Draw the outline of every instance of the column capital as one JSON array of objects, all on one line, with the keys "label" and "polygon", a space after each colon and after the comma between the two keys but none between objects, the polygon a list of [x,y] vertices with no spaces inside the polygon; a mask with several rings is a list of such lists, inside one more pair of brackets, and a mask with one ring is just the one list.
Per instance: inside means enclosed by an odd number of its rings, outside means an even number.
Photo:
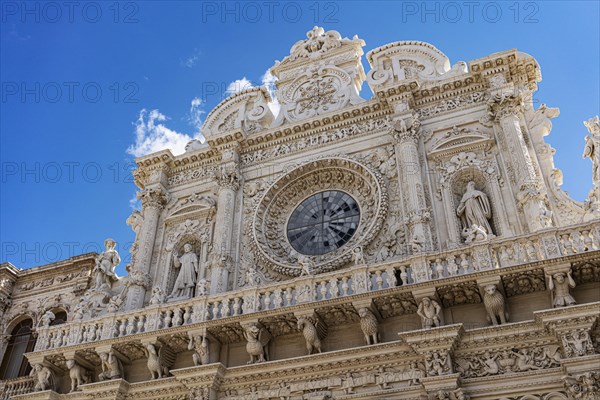
[{"label": "column capital", "polygon": [[513,116],[518,116],[523,110],[523,100],[521,96],[517,95],[508,95],[498,92],[500,93],[492,93],[490,100],[488,102],[488,111],[492,119],[498,122],[506,117]]},{"label": "column capital", "polygon": [[137,193],[137,198],[141,200],[143,209],[152,208],[162,210],[165,206],[168,201],[168,195],[165,189],[160,186],[157,187],[147,188]]},{"label": "column capital", "polygon": [[421,125],[417,115],[409,111],[394,117],[393,122],[393,128],[392,132],[395,144],[398,143],[410,143],[417,144]]}]

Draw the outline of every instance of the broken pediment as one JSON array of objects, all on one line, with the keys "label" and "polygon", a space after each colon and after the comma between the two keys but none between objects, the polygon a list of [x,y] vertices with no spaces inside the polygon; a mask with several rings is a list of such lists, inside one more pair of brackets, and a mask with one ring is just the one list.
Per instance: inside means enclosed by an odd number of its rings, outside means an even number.
[{"label": "broken pediment", "polygon": [[376,89],[409,80],[436,81],[468,73],[467,63],[460,61],[451,68],[449,59],[442,52],[432,45],[424,42],[414,41],[400,41],[385,45],[370,51],[367,55],[368,60],[372,68],[369,72],[367,77],[370,86],[376,93]]},{"label": "broken pediment", "polygon": [[431,149],[428,153],[429,157],[436,158],[446,155],[455,154],[462,151],[471,151],[477,149],[482,149],[487,150],[493,145],[493,139],[491,135],[477,128],[459,127],[453,125],[452,129],[440,132],[436,132],[429,137],[426,141],[431,142]]},{"label": "broken pediment", "polygon": [[282,107],[273,126],[279,126],[286,122],[295,122],[341,109],[347,106],[357,104],[364,101],[359,95],[360,89],[366,77],[361,62],[363,51],[364,41],[355,36],[353,39],[342,38],[338,32],[332,30],[325,32],[323,28],[315,27],[307,33],[307,39],[299,41],[292,47],[289,55],[282,62],[278,62],[270,71],[277,79],[277,99]]},{"label": "broken pediment", "polygon": [[188,217],[192,215],[207,213],[209,216],[209,220],[216,210],[216,202],[213,198],[197,193],[195,193],[190,196],[178,199],[169,209],[168,219],[180,219],[183,217]]}]

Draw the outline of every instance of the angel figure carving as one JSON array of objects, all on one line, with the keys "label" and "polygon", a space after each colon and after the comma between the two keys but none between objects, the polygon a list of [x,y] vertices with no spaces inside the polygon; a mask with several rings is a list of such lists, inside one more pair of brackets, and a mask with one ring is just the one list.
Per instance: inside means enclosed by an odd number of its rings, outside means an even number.
[{"label": "angel figure carving", "polygon": [[323,321],[318,318],[315,318],[316,320],[314,324],[309,318],[300,317],[302,318],[298,318],[297,325],[298,329],[302,331],[304,337],[306,342],[306,347],[308,351],[308,355],[313,354],[313,351],[322,352],[322,345],[321,341],[324,340],[327,335],[328,331],[328,327]]},{"label": "angel figure carving", "polygon": [[489,235],[493,234],[489,221],[492,216],[490,203],[486,194],[481,191],[475,189],[475,181],[469,181],[466,186],[466,190],[462,197],[457,210],[457,216],[460,217],[463,230],[463,236],[468,237],[471,231],[478,230],[483,231],[483,235]]},{"label": "angel figure carving", "polygon": [[116,243],[113,239],[109,238],[104,241],[105,251],[104,251],[96,257],[95,264],[93,271],[95,274],[95,284],[94,289],[99,290],[110,290],[114,281],[118,280],[118,278],[114,271],[115,267],[120,264],[120,257],[118,253],[115,249]]},{"label": "angel figure carving", "polygon": [[244,328],[244,336],[247,341],[246,349],[250,357],[248,364],[260,363],[268,360],[268,344],[271,338],[271,334],[263,327],[257,323],[252,323]]},{"label": "angel figure carving", "polygon": [[192,246],[189,242],[184,245],[184,254],[179,258],[175,253],[173,257],[174,267],[180,269],[176,279],[173,289],[168,299],[177,298],[188,298],[192,297],[194,288],[196,283],[196,275],[198,272],[198,257],[192,251]]},{"label": "angel figure carving", "polygon": [[157,351],[157,345],[149,344],[147,346],[148,357],[147,366],[151,374],[151,379],[159,379],[168,376],[170,368],[174,365],[176,355],[168,346],[164,345],[160,346]]}]

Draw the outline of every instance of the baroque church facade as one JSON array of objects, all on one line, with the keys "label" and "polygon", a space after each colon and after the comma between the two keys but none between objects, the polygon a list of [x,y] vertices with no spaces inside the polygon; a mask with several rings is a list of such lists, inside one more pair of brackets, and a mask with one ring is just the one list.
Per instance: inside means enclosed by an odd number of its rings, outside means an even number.
[{"label": "baroque church facade", "polygon": [[[274,100],[266,87],[250,88],[228,97],[209,113],[201,131],[207,143],[191,142],[179,157],[166,150],[138,158],[134,176],[143,208],[126,221],[136,233],[127,277],[118,278],[113,269],[121,262],[112,239],[106,239],[105,250],[22,271],[6,262],[0,268],[0,317],[2,322],[0,399],[322,400],[327,399],[537,400],[598,399],[600,391],[600,124],[597,116],[588,120],[584,153],[593,167],[593,184],[586,202],[577,202],[561,190],[562,174],[553,164],[554,150],[545,142],[559,109],[534,105],[532,97],[541,78],[540,67],[532,56],[513,49],[452,66],[446,56],[431,44],[415,41],[394,42],[367,52],[368,74],[362,67],[364,41],[315,27],[269,70],[277,79],[278,113],[271,111]],[[366,81],[374,95],[368,100],[361,88]]]}]

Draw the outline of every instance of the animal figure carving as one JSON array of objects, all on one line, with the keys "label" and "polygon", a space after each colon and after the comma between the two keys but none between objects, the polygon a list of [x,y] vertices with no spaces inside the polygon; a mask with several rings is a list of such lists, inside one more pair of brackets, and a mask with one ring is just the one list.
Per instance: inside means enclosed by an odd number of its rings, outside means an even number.
[{"label": "animal figure carving", "polygon": [[297,322],[297,326],[299,330],[301,330],[306,341],[306,345],[309,355],[316,351],[320,353],[322,352],[322,345],[321,341],[327,336],[328,330],[327,326],[324,322],[317,318],[315,324],[308,318],[299,318]]},{"label": "animal figure carving", "polygon": [[267,345],[271,338],[271,334],[263,327],[257,323],[253,323],[245,327],[244,332],[244,336],[247,341],[246,349],[250,357],[249,364],[264,362],[268,360],[268,349]]},{"label": "animal figure carving", "polygon": [[71,382],[71,392],[77,391],[80,385],[89,383],[90,381],[87,371],[74,360],[66,360],[66,365],[69,370],[69,375]]},{"label": "animal figure carving", "polygon": [[168,376],[170,368],[172,367],[175,361],[175,354],[168,346],[164,345],[159,347],[158,352],[155,344],[147,344],[148,359],[147,366],[151,374],[151,379],[159,379]]},{"label": "animal figure carving", "polygon": [[487,318],[493,325],[504,324],[508,321],[508,313],[505,308],[505,300],[503,296],[497,289],[496,285],[490,284],[484,287],[483,301],[487,314]]},{"label": "animal figure carving", "polygon": [[379,343],[378,321],[375,315],[367,307],[363,307],[358,310],[358,312],[360,319],[360,325],[367,345]]}]

